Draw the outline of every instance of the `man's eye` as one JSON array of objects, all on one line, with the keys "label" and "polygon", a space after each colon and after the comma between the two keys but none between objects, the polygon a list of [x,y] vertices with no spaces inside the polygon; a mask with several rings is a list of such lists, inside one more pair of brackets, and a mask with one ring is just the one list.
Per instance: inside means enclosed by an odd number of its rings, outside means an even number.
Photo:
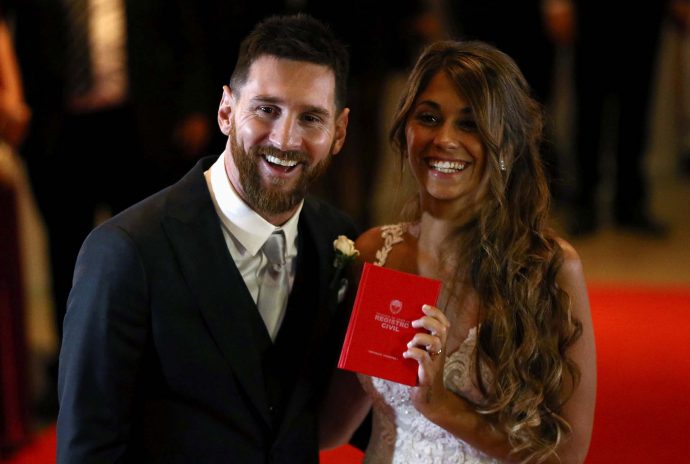
[{"label": "man's eye", "polygon": [[273,114],[275,113],[275,109],[273,107],[269,106],[259,106],[258,108],[258,112],[259,111],[266,114]]},{"label": "man's eye", "polygon": [[319,123],[322,121],[321,118],[312,114],[307,114],[303,116],[303,120],[308,123]]}]

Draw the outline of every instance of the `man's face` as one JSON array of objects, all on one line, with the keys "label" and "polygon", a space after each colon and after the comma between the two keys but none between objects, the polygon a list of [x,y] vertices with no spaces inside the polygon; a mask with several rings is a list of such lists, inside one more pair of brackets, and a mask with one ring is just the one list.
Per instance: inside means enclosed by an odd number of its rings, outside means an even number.
[{"label": "man's face", "polygon": [[226,156],[226,171],[233,186],[243,199],[257,212],[268,219],[288,213],[288,217],[305,195],[308,186],[327,167],[331,156],[339,151],[344,140],[347,123],[347,108],[337,116],[335,102],[335,78],[332,70],[325,66],[262,55],[251,65],[246,82],[240,89],[231,90],[226,87],[219,111],[219,123],[223,132],[229,136],[228,147],[230,156]]}]

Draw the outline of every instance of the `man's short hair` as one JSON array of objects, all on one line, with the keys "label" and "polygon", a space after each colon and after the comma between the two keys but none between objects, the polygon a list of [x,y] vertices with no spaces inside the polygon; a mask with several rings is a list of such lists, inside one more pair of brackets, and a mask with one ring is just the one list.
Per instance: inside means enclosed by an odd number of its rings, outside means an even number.
[{"label": "man's short hair", "polygon": [[338,40],[328,26],[311,16],[300,13],[300,14],[281,16],[272,16],[260,22],[241,43],[237,62],[230,80],[230,85],[233,91],[240,91],[247,79],[251,65],[259,57],[267,55],[279,58],[307,62],[319,65],[325,65],[333,71],[335,76],[335,101],[337,109],[341,110],[346,104],[347,92],[347,79],[349,63],[348,53],[344,44]]}]

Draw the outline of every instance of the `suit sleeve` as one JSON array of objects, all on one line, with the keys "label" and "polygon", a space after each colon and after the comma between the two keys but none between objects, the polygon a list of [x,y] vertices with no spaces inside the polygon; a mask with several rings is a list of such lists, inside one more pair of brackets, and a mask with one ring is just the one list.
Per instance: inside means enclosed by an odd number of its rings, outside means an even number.
[{"label": "suit sleeve", "polygon": [[121,229],[110,225],[95,229],[84,242],[76,263],[72,290],[69,297],[59,364],[58,390],[60,405],[57,428],[58,444],[57,449],[58,463],[116,463],[125,453],[132,424],[133,405],[143,350],[148,338],[149,315],[146,276],[142,262],[132,239]]}]

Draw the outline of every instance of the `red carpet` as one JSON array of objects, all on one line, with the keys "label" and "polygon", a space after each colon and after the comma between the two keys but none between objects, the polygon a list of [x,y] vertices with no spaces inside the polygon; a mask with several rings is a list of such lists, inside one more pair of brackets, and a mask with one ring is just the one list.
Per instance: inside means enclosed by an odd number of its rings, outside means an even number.
[{"label": "red carpet", "polygon": [[[7,464],[54,464],[56,461],[55,453],[56,447],[56,441],[55,428],[51,427],[36,436],[34,440],[14,458],[9,460]],[[355,448],[348,446],[344,446],[337,449],[321,453],[320,464],[342,464],[357,463],[361,462],[363,453]],[[1,457],[0,463],[4,463]]]},{"label": "red carpet", "polygon": [[606,287],[597,285],[589,288],[597,343],[598,373],[598,394],[593,437],[588,463],[644,463],[687,464],[690,460],[690,442],[688,431],[690,423],[690,288],[658,289],[639,287]]},{"label": "red carpet", "polygon": [[[598,372],[598,395],[593,438],[587,464],[620,463],[632,464],[643,463],[685,464],[690,462],[690,438],[687,430],[690,425],[690,288],[658,288],[599,284],[589,287],[597,342]],[[50,464],[55,462],[55,443],[54,428],[38,436],[31,445],[9,463],[13,464]],[[321,454],[322,464],[349,464],[361,462],[362,453],[349,446]]]}]

